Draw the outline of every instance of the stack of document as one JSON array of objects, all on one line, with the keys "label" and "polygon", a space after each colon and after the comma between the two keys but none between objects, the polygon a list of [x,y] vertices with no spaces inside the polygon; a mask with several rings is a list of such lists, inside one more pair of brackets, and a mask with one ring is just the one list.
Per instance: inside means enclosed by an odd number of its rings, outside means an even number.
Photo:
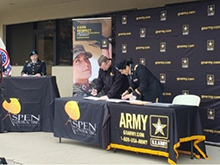
[{"label": "stack of document", "polygon": [[[108,99],[104,101],[119,103],[120,102],[130,102],[128,100],[116,99]],[[97,101],[98,100],[103,100],[99,97],[87,96],[89,97],[84,97],[84,99],[93,100]]]},{"label": "stack of document", "polygon": [[84,99],[93,100],[100,100],[100,98],[99,97],[87,96],[89,97],[84,97]]},{"label": "stack of document", "polygon": [[164,107],[168,107],[173,106],[175,105],[171,103],[162,103],[158,102],[160,103],[152,103],[147,105],[152,106]]},{"label": "stack of document", "polygon": [[134,100],[130,100],[130,102],[129,100],[130,104],[141,105],[147,105],[152,103],[148,101]]},{"label": "stack of document", "polygon": [[[108,99],[104,101],[110,102],[121,103],[121,102],[126,103],[128,103],[138,105],[146,105],[151,103],[152,102],[137,100],[126,100],[118,99],[114,99],[110,98],[112,99]],[[97,101],[98,100],[102,100],[102,99],[98,97],[88,96],[89,97],[84,97],[84,99],[93,100]]]}]

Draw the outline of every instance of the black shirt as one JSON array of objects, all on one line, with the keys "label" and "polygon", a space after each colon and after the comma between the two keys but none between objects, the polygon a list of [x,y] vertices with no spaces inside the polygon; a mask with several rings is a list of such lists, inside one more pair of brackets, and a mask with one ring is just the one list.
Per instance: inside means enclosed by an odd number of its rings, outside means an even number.
[{"label": "black shirt", "polygon": [[46,75],[46,66],[45,62],[44,62],[40,60],[39,60],[35,63],[34,63],[30,61],[26,61],[25,63],[22,71],[21,74],[34,75],[38,73],[42,75],[42,76],[45,75]]},{"label": "black shirt", "polygon": [[152,74],[148,68],[140,64],[141,65],[131,65],[131,73],[129,74],[130,82],[130,86],[128,89],[129,92],[133,92],[133,95],[137,97],[137,99],[147,101],[153,101],[162,96],[162,93],[164,89],[163,85],[162,85],[156,77]]},{"label": "black shirt", "polygon": [[97,84],[96,88],[99,93],[102,89],[103,90],[103,94],[108,96],[110,98],[116,98],[120,99],[121,98],[121,94],[129,87],[129,84],[127,76],[121,74],[114,66],[115,65],[113,61],[112,62],[112,63],[108,70],[106,71],[99,69],[99,75],[97,80]]}]

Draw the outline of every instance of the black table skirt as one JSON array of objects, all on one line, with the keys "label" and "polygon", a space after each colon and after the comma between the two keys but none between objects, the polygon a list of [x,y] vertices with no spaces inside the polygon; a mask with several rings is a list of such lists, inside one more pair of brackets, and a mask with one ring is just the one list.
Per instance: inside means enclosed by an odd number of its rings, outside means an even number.
[{"label": "black table skirt", "polygon": [[8,132],[12,131],[16,132],[31,131],[38,131],[53,132],[54,108],[55,98],[60,97],[58,89],[56,82],[56,77],[52,76],[46,76],[42,77],[6,77],[0,85],[6,89],[2,91],[6,97],[18,99],[21,106],[21,109],[19,113],[15,114],[9,110],[5,110],[2,105],[5,98],[0,98],[1,103],[0,116],[0,132]]}]

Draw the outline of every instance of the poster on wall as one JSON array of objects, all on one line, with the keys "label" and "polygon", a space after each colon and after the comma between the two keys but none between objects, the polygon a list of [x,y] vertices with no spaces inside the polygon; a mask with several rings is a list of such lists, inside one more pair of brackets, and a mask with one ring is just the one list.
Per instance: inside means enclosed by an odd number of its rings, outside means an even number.
[{"label": "poster on wall", "polygon": [[92,90],[96,84],[96,79],[98,76],[99,65],[98,64],[98,59],[101,55],[105,55],[109,58],[112,58],[112,52],[111,37],[112,29],[111,31],[112,24],[111,17],[103,17],[101,18],[93,18],[73,19],[73,45],[72,49],[73,55],[73,96],[90,96]]}]

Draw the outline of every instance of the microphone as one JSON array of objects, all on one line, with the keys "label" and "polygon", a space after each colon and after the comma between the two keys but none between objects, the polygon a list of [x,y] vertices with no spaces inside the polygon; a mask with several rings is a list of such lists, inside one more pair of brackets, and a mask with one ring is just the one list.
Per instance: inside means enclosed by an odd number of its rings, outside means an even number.
[{"label": "microphone", "polygon": [[0,84],[0,93],[1,97],[9,103],[11,102],[10,98],[9,98],[4,94],[2,90],[5,90],[5,87],[2,87]]}]

